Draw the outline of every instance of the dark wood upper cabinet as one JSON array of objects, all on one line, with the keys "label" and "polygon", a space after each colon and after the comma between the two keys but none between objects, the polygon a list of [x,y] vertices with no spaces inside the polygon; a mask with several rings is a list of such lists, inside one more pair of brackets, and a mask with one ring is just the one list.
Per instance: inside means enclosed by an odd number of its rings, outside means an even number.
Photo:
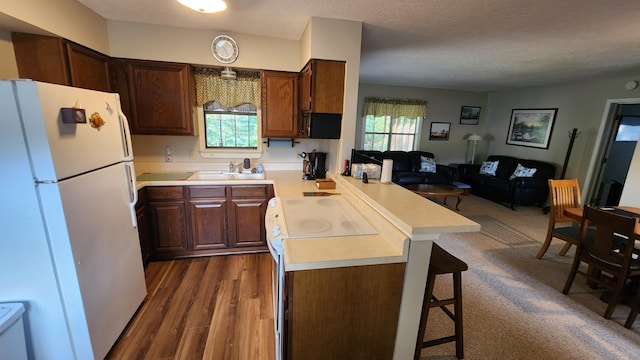
[{"label": "dark wood upper cabinet", "polygon": [[343,110],[344,94],[345,61],[311,59],[305,66],[300,73],[299,98],[299,107],[301,112],[306,113],[321,113],[342,114]]},{"label": "dark wood upper cabinet", "polygon": [[103,91],[110,91],[109,57],[100,53],[62,38],[22,33],[11,33],[18,70],[20,77],[39,81]]},{"label": "dark wood upper cabinet", "polygon": [[278,137],[291,138],[296,137],[298,130],[298,73],[274,71],[263,71],[262,76],[262,137]]},{"label": "dark wood upper cabinet", "polygon": [[130,114],[131,133],[136,134],[179,135],[194,135],[192,111],[193,107],[192,102],[194,90],[190,64],[151,61],[127,60],[126,64],[126,75],[128,79],[128,87],[131,116]]}]

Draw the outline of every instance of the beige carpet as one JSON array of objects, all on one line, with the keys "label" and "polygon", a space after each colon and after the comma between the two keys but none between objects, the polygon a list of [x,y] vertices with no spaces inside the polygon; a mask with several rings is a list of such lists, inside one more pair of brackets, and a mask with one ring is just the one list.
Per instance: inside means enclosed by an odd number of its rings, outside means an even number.
[{"label": "beige carpet", "polygon": [[[640,359],[640,319],[630,330],[622,327],[630,309],[622,304],[618,306],[611,320],[602,318],[606,305],[598,299],[600,292],[586,287],[584,278],[578,276],[569,295],[564,295],[561,291],[569,271],[575,248],[563,257],[557,255],[564,243],[556,239],[542,260],[537,260],[535,256],[545,236],[548,218],[538,207],[520,207],[513,211],[506,207],[472,195],[464,198],[460,206],[460,214],[482,224],[482,231],[477,233],[445,235],[435,242],[469,264],[469,270],[463,273],[463,308],[465,337],[465,359]],[[426,339],[438,337],[454,332],[452,323],[439,309],[431,309]],[[449,343],[421,350],[422,359],[455,359],[454,343]],[[450,295],[451,276],[438,278],[435,294],[442,296]]]}]

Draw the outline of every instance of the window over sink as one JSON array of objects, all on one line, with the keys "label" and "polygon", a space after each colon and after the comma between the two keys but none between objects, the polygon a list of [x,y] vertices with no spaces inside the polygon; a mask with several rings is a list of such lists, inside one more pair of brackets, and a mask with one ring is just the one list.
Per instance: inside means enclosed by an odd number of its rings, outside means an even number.
[{"label": "window over sink", "polygon": [[205,158],[257,158],[261,156],[260,122],[261,90],[259,71],[236,71],[235,79],[226,78],[221,76],[221,69],[205,67],[194,67],[194,73],[196,88],[196,99],[198,106],[198,122],[200,149],[200,155]]},{"label": "window over sink", "polygon": [[203,105],[204,117],[204,125],[205,149],[212,149],[218,148],[225,149],[257,149],[258,145],[258,129],[257,110],[255,106],[251,104],[242,104],[232,108],[225,108],[216,101]]}]

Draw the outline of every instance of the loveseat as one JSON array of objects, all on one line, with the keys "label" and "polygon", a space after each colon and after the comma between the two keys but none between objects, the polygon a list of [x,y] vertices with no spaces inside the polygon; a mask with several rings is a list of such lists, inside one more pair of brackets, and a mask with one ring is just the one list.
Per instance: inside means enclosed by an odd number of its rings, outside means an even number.
[{"label": "loveseat", "polygon": [[380,165],[384,159],[393,159],[392,182],[404,186],[414,184],[451,184],[455,173],[455,168],[435,163],[435,157],[433,153],[422,151],[389,151],[356,150],[352,150],[351,164],[366,163],[372,163]]},{"label": "loveseat", "polygon": [[[547,200],[548,194],[548,179],[553,179],[557,168],[553,165],[545,162],[534,160],[521,159],[509,156],[491,155],[480,165],[463,164],[458,166],[460,182],[470,185],[472,193],[500,203],[506,204],[513,209],[518,205],[534,205],[543,206]],[[497,166],[493,175],[491,169],[492,164]]]}]

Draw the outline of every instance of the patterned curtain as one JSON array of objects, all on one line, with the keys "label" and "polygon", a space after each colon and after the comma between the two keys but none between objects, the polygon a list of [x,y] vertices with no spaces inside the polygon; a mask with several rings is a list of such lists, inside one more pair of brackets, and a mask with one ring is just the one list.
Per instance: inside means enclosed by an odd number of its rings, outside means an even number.
[{"label": "patterned curtain", "polygon": [[259,108],[261,103],[260,71],[236,71],[236,80],[226,80],[221,77],[221,69],[200,67],[195,67],[194,69],[196,88],[196,94],[197,104],[200,105],[214,101],[227,108],[232,108],[244,103],[250,103]]},{"label": "patterned curtain", "polygon": [[388,99],[369,97],[365,97],[364,116],[368,115],[372,115],[376,117],[383,116],[390,116],[393,120],[402,117],[413,119],[420,117],[426,117],[426,101],[421,100],[403,99]]}]

